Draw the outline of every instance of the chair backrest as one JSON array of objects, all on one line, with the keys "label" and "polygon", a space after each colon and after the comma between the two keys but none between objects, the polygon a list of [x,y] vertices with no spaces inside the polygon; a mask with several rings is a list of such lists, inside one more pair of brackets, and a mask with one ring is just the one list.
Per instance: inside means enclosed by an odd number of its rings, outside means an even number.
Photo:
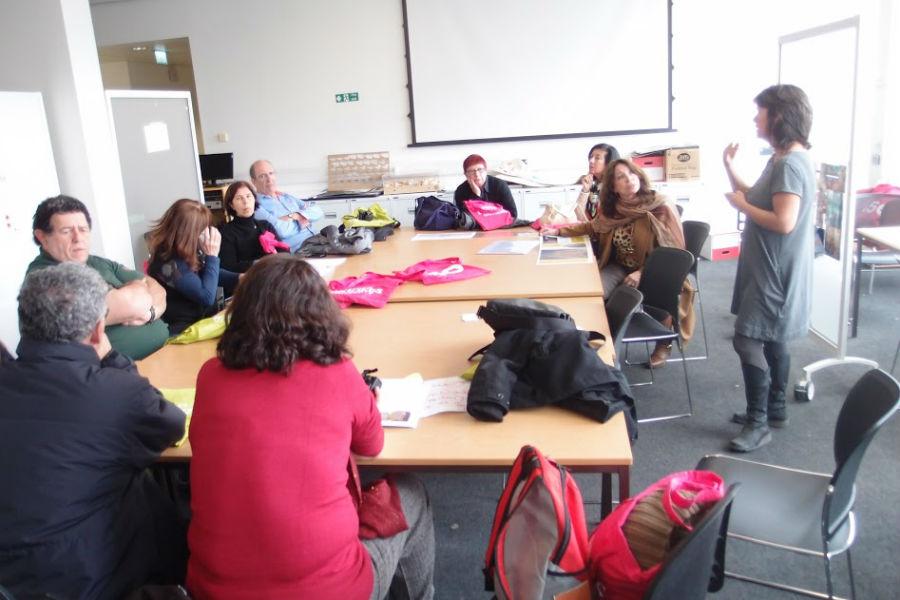
[{"label": "chair backrest", "polygon": [[724,582],[726,540],[731,506],[740,484],[735,482],[728,490],[723,498],[709,508],[687,537],[681,540],[669,553],[652,584],[642,597],[646,600],[701,600],[707,597],[707,592],[719,591]]},{"label": "chair backrest", "polygon": [[691,273],[696,273],[697,265],[701,251],[709,236],[710,230],[710,224],[705,222],[688,220],[682,222],[682,225],[686,249],[695,257],[695,262],[691,269]]},{"label": "chair backrest", "polygon": [[890,200],[883,205],[879,220],[879,226],[895,226],[900,225],[900,198],[895,198]]},{"label": "chair backrest", "polygon": [[620,338],[627,329],[633,315],[639,309],[643,299],[643,295],[638,289],[620,284],[613,291],[604,301],[605,309],[617,360],[621,355]]},{"label": "chair backrest", "polygon": [[855,495],[855,481],[861,461],[870,443],[885,422],[897,411],[900,404],[900,385],[892,376],[879,369],[872,369],[864,374],[849,391],[838,416],[834,436],[834,453],[836,468],[831,480],[833,491],[826,499],[823,509],[823,525],[825,536],[829,537],[841,524],[853,506]]},{"label": "chair backrest", "polygon": [[623,285],[620,285],[615,288],[610,296],[606,298],[604,304],[611,335],[614,341],[618,340],[622,332],[626,330],[631,317],[637,310],[640,306],[643,300],[643,295],[638,289]]},{"label": "chair backrest", "polygon": [[644,305],[654,307],[665,311],[672,315],[676,331],[680,331],[678,316],[679,297],[685,280],[694,262],[694,256],[686,250],[672,247],[658,247],[651,252],[644,266],[638,287],[644,297]]}]

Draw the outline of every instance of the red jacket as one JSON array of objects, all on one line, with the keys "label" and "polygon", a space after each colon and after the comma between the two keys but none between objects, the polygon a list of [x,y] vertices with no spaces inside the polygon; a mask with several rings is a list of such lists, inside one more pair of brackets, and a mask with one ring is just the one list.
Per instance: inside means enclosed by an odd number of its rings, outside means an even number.
[{"label": "red jacket", "polygon": [[350,452],[371,456],[381,451],[384,439],[375,399],[350,359],[325,367],[307,361],[297,362],[289,376],[251,369],[227,370],[218,359],[211,359],[200,370],[189,435],[193,456],[190,470],[193,518],[187,535],[191,552],[186,587],[196,599],[214,598],[218,600],[270,598],[368,598],[374,585],[370,557],[358,538],[358,516],[347,488],[347,465]]}]

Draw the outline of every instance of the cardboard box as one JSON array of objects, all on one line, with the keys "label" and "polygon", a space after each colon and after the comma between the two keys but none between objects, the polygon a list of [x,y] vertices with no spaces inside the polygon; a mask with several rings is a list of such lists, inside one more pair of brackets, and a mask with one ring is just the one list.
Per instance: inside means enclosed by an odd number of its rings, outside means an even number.
[{"label": "cardboard box", "polygon": [[700,158],[699,147],[686,147],[682,148],[672,148],[665,151],[665,180],[692,180],[700,178]]},{"label": "cardboard box", "polygon": [[710,235],[700,253],[701,257],[714,261],[719,260],[738,257],[740,253],[741,236],[741,232],[736,231],[734,232],[719,233]]},{"label": "cardboard box", "polygon": [[441,187],[440,176],[436,174],[421,174],[419,175],[386,175],[382,176],[383,192],[386,195],[392,195],[396,194],[440,191]]},{"label": "cardboard box", "polygon": [[631,159],[634,164],[642,169],[646,174],[650,181],[665,181],[665,175],[664,162],[665,158],[663,153],[658,154],[635,156]]}]

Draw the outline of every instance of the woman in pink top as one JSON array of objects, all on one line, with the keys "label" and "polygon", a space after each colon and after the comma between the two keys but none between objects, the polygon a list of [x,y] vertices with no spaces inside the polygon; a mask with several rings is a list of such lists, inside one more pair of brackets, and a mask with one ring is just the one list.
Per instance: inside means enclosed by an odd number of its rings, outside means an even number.
[{"label": "woman in pink top", "polygon": [[395,479],[408,529],[385,539],[359,540],[357,509],[348,490],[348,462],[351,452],[370,457],[379,453],[385,441],[375,398],[353,363],[347,346],[348,324],[323,281],[309,264],[290,254],[263,257],[247,271],[228,310],[228,326],[218,345],[216,358],[209,360],[199,372],[190,432],[192,450],[191,479],[193,517],[188,536],[191,553],[186,586],[196,599],[317,598],[384,598],[396,577],[409,598],[431,598],[434,552],[431,510],[423,486],[411,476]]}]

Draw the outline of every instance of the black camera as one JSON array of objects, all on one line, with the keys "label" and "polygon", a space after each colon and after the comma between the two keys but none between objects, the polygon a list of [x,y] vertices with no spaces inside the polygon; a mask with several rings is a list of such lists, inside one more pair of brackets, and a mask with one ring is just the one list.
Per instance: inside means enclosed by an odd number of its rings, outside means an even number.
[{"label": "black camera", "polygon": [[374,393],[376,389],[380,388],[382,384],[381,380],[377,377],[373,375],[379,369],[375,368],[376,369],[364,369],[362,372],[362,376],[369,389]]}]

